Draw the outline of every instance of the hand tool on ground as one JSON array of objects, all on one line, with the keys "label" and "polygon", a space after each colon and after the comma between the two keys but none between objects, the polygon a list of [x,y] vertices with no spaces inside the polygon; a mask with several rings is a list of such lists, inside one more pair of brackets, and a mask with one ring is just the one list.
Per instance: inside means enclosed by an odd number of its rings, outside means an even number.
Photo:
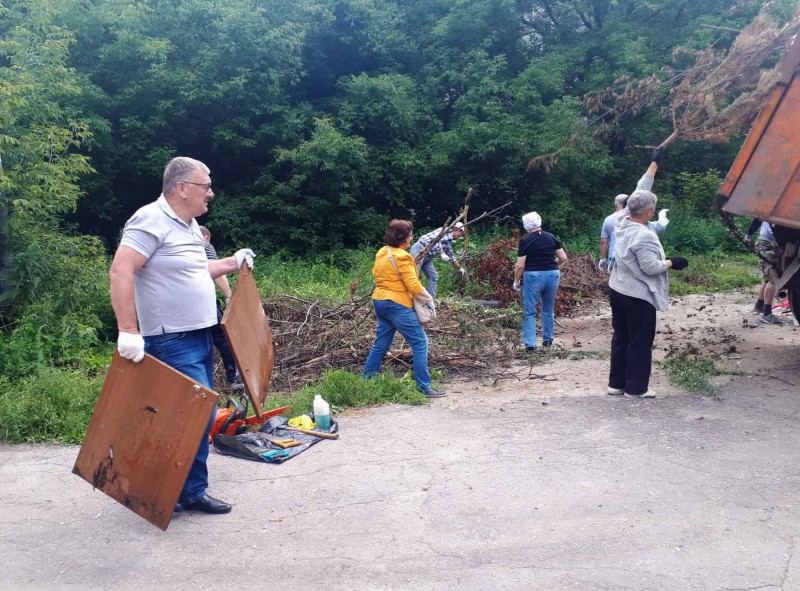
[{"label": "hand tool on ground", "polygon": [[300,442],[292,438],[282,438],[267,434],[258,432],[259,437],[268,441],[279,447],[283,448],[287,448],[301,445]]},{"label": "hand tool on ground", "polygon": [[289,458],[289,452],[285,450],[272,450],[260,454],[262,458],[263,458],[270,462],[276,462],[276,460]]},{"label": "hand tool on ground", "polygon": [[310,430],[292,427],[286,426],[284,427],[280,427],[280,429],[291,431],[299,432],[318,437],[324,439],[328,439],[335,440],[339,438],[339,433],[330,433]]}]

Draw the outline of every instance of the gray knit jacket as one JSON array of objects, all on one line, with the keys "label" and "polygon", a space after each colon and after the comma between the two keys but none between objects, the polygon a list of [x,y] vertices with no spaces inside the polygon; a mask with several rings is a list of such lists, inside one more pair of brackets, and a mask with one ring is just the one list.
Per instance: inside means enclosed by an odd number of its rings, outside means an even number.
[{"label": "gray knit jacket", "polygon": [[666,311],[669,304],[667,267],[664,250],[655,232],[646,225],[632,221],[626,216],[617,221],[615,228],[616,240],[615,249],[616,261],[609,280],[609,287],[622,294],[650,302],[657,310]]}]

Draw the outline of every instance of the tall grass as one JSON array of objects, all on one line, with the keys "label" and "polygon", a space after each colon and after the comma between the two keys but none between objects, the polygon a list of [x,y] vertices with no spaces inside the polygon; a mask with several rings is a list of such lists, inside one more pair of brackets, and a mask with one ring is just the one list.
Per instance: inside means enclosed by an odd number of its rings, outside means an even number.
[{"label": "tall grass", "polygon": [[326,370],[318,381],[290,394],[284,393],[269,396],[265,404],[272,408],[288,405],[292,407],[292,416],[310,413],[313,409],[313,399],[316,394],[320,394],[331,406],[335,411],[377,404],[401,404],[418,405],[426,403],[426,397],[419,392],[413,379],[409,377],[397,378],[386,373],[380,374],[368,380],[362,379],[360,375],[341,370]]},{"label": "tall grass", "polygon": [[34,442],[57,442],[75,444],[82,441],[106,374],[90,377],[81,372],[66,371],[50,367],[41,367],[39,371],[14,383],[6,377],[0,377],[0,438],[11,443]]},{"label": "tall grass", "polygon": [[688,257],[691,265],[686,269],[679,272],[670,272],[670,294],[674,296],[721,291],[728,291],[757,285],[761,282],[757,257],[751,254],[727,254],[719,252],[713,252],[707,255],[699,255]]},{"label": "tall grass", "polygon": [[305,298],[320,298],[332,301],[341,301],[349,298],[351,286],[356,282],[356,296],[371,294],[373,283],[371,271],[377,249],[366,248],[356,251],[339,251],[326,257],[311,261],[287,258],[282,254],[256,257],[254,273],[261,296],[268,298],[283,294],[290,294]]}]

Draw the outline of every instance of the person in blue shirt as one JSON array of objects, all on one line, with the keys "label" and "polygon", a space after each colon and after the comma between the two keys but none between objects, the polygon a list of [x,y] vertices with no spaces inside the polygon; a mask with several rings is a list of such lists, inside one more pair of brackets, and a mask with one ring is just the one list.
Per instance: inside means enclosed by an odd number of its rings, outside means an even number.
[{"label": "person in blue shirt", "polygon": [[[615,197],[615,212],[606,217],[603,223],[601,231],[599,270],[611,272],[615,261],[614,247],[615,243],[615,224],[622,217],[627,214],[627,205],[628,195],[620,194]],[[637,183],[636,191],[651,191],[659,162],[663,152],[663,148],[656,148],[651,157],[651,163],[645,173]],[[667,216],[669,209],[663,209],[659,211],[658,220],[647,224],[654,231],[659,234],[664,231],[669,223]]]}]

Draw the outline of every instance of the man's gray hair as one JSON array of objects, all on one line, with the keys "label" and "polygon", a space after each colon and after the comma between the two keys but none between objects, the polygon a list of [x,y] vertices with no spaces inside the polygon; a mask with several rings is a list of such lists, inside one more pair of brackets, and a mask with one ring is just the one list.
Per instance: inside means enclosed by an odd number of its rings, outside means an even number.
[{"label": "man's gray hair", "polygon": [[649,191],[645,190],[638,190],[632,193],[628,199],[627,205],[630,215],[635,217],[639,217],[643,215],[646,209],[651,208],[655,209],[657,201],[656,195]]},{"label": "man's gray hair", "polygon": [[615,198],[614,202],[616,207],[617,206],[624,207],[625,203],[629,196],[626,194],[618,194]]},{"label": "man's gray hair", "polygon": [[210,173],[210,169],[203,163],[195,159],[184,157],[176,157],[169,162],[165,168],[163,177],[162,188],[163,195],[167,195],[175,191],[178,182],[186,179],[190,172],[196,169],[201,169],[206,173]]}]

